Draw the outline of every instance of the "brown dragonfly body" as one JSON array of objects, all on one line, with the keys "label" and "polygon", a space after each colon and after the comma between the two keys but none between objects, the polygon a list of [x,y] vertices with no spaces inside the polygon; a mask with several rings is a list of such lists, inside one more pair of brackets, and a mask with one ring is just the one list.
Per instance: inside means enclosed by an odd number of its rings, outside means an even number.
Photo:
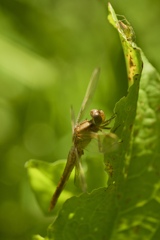
[{"label": "brown dragonfly body", "polygon": [[56,189],[52,197],[49,210],[51,210],[54,208],[61,193],[64,188],[67,181],[68,180],[73,169],[75,167],[80,164],[80,159],[84,152],[82,151],[85,149],[92,139],[96,137],[96,133],[103,130],[104,129],[110,129],[110,128],[106,126],[108,125],[115,116],[114,116],[108,120],[105,120],[105,116],[103,111],[101,110],[100,110],[95,109],[91,110],[90,114],[92,118],[91,120],[86,120],[78,124],[76,124],[73,130],[73,137],[72,142],[73,140],[73,145],[70,150],[68,155],[67,162],[60,180]]}]

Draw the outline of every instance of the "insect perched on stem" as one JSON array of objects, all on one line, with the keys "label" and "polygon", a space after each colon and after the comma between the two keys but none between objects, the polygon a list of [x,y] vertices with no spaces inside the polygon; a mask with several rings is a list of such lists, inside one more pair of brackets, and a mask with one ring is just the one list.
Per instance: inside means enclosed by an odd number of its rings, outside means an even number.
[{"label": "insect perched on stem", "polygon": [[[67,181],[68,180],[73,169],[75,167],[80,179],[81,186],[83,191],[87,190],[86,189],[86,185],[84,179],[83,174],[80,174],[82,169],[80,159],[83,154],[84,154],[84,150],[93,138],[100,139],[102,136],[113,139],[116,139],[116,135],[112,133],[102,133],[102,130],[107,129],[111,129],[108,126],[112,120],[116,116],[114,115],[108,120],[105,119],[105,115],[102,110],[94,109],[90,111],[91,120],[85,120],[80,122],[83,116],[85,111],[91,100],[96,88],[99,76],[100,70],[98,67],[94,71],[91,77],[82,105],[77,118],[76,122],[75,124],[73,111],[71,108],[72,124],[72,141],[73,145],[70,150],[68,156],[66,164],[61,177],[54,193],[51,200],[49,209],[50,211],[54,208],[61,193]],[[99,143],[99,147],[100,151],[103,151],[103,144]],[[97,133],[100,132],[100,135]]]},{"label": "insect perched on stem", "polygon": [[132,26],[131,25],[127,19],[122,15],[117,15],[118,18],[122,17],[121,18],[123,19],[120,20],[119,18],[118,22],[118,31],[119,31],[124,34],[125,37],[127,41],[129,41],[134,42],[136,39],[135,33]]}]

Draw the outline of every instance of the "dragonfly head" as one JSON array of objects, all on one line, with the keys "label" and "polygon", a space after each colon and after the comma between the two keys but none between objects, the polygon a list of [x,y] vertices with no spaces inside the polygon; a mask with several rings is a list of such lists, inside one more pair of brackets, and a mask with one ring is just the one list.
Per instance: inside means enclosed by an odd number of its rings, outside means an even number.
[{"label": "dragonfly head", "polygon": [[90,114],[92,118],[93,122],[95,125],[99,125],[103,123],[105,120],[105,115],[103,111],[102,110],[92,109],[90,112]]}]

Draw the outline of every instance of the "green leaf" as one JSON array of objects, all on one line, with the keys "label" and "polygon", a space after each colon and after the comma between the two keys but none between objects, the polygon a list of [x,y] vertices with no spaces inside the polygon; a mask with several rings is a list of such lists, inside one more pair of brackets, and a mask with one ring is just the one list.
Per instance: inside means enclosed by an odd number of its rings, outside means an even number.
[{"label": "green leaf", "polygon": [[134,41],[135,39],[135,34],[133,29],[129,22],[127,21],[125,17],[121,16],[124,18],[122,20],[118,20],[117,16],[114,11],[110,3],[108,6],[109,9],[109,13],[108,18],[111,24],[118,30],[120,38],[124,52],[126,64],[128,75],[128,82],[130,87],[134,82],[134,77],[140,73],[142,69],[142,65],[140,49],[137,47]]},{"label": "green leaf", "polygon": [[34,235],[32,238],[32,240],[46,240],[44,239],[48,240],[47,239],[42,237],[39,235]]},{"label": "green leaf", "polygon": [[[109,3],[109,17],[110,21],[114,26],[118,30],[124,52],[128,73],[129,87],[127,96],[122,98],[116,105],[115,110],[117,115],[115,125],[112,130],[117,134],[120,140],[117,152],[107,153],[104,157],[104,161],[110,177],[108,188],[102,188],[94,191],[90,194],[85,193],[79,197],[74,197],[66,201],[56,220],[48,229],[48,236],[49,240],[56,239],[66,240],[75,239],[87,240],[102,239],[126,240],[130,239],[151,240],[160,239],[160,220],[159,216],[160,210],[160,163],[159,159],[160,155],[160,103],[160,78],[158,74],[144,56],[142,52],[135,44],[131,25],[127,21],[120,23],[111,5]],[[144,67],[142,72],[142,58]]]},{"label": "green leaf", "polygon": [[[31,187],[34,193],[38,203],[40,207],[45,214],[50,214],[49,211],[49,207],[51,199],[52,196],[55,189],[60,178],[66,162],[66,160],[59,160],[53,163],[48,163],[43,161],[37,160],[29,160],[25,165],[27,169],[28,174]],[[68,182],[66,187],[62,193],[60,197],[57,205],[55,209],[55,213],[56,212],[64,201],[68,198],[78,193],[78,189],[74,186],[73,181],[74,177],[74,173],[72,173],[69,181]]]}]

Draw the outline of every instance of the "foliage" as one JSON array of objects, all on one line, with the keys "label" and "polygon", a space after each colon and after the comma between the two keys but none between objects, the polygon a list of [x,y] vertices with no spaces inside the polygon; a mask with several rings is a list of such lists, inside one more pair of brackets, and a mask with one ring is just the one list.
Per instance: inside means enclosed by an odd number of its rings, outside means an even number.
[{"label": "foliage", "polygon": [[[129,87],[127,96],[122,98],[116,105],[115,110],[117,117],[112,131],[117,128],[116,133],[120,139],[118,151],[105,154],[104,160],[109,177],[108,187],[95,190],[89,194],[85,193],[77,197],[73,197],[66,202],[59,213],[57,218],[49,228],[48,233],[48,239],[129,239],[154,239],[156,233],[159,229],[159,222],[160,200],[158,192],[160,188],[159,175],[158,169],[160,169],[159,162],[159,133],[156,129],[159,127],[157,110],[160,98],[158,93],[160,89],[160,80],[159,76],[143,55],[141,50],[134,44],[133,32],[132,28],[128,21],[118,20],[111,5],[109,3],[109,19],[113,26],[118,30],[124,51],[128,74]],[[42,176],[48,179],[47,173],[54,175],[55,170],[50,171],[50,166],[49,170]],[[35,172],[30,175],[31,182],[36,178]],[[29,172],[33,169],[37,169],[36,165],[29,167]],[[153,88],[147,88],[149,80]],[[45,185],[44,188],[50,190],[50,187]],[[37,192],[37,186],[32,189]],[[142,98],[145,93],[146,98]],[[154,89],[155,85],[158,90]],[[41,171],[39,172],[43,172],[43,166]],[[42,200],[42,194],[40,196]]]},{"label": "foliage", "polygon": [[[39,235],[45,236],[47,227],[58,213],[58,217],[49,228],[46,239],[69,239],[82,238],[86,239],[103,238],[107,235],[109,239],[123,239],[127,238],[138,239],[159,239],[159,165],[158,161],[159,153],[159,76],[154,67],[150,64],[141,51],[135,44],[135,36],[131,24],[122,16],[118,16],[119,23],[111,7],[109,20],[119,32],[124,50],[129,79],[129,90],[126,98],[127,84],[123,56],[116,34],[106,23],[106,14],[104,6],[100,0],[86,1],[49,1],[15,1],[1,0],[0,23],[0,74],[0,118],[1,130],[0,139],[1,159],[0,163],[1,169],[0,179],[1,189],[0,208],[1,238],[6,240],[31,239],[31,235],[36,234],[33,239],[45,239]],[[96,107],[104,109],[108,118],[112,113],[114,106],[118,100],[115,109],[117,116],[114,128],[119,138],[119,147],[116,153],[107,153],[104,157],[105,166],[109,176],[108,188],[105,187],[108,179],[104,171],[104,167],[100,160],[100,156],[93,157],[85,153],[87,166],[87,178],[89,185],[89,194],[77,195],[81,192],[74,187],[72,175],[55,210],[50,216],[44,215],[37,204],[37,199],[44,212],[48,215],[48,204],[64,165],[64,160],[56,161],[67,156],[71,140],[69,114],[69,110],[71,103],[78,111],[91,72],[97,66],[101,67],[100,81],[91,107]],[[112,2],[117,11],[126,15],[134,25],[136,32],[136,40],[154,63],[159,62],[159,20],[159,2],[143,0],[138,4],[134,1],[113,1]],[[35,188],[39,189],[35,199],[29,186],[28,179],[24,165],[28,159],[40,159],[44,161],[32,160],[26,164],[30,176]],[[143,61],[143,69],[141,74],[141,61]],[[73,194],[77,197],[70,198]]]}]

